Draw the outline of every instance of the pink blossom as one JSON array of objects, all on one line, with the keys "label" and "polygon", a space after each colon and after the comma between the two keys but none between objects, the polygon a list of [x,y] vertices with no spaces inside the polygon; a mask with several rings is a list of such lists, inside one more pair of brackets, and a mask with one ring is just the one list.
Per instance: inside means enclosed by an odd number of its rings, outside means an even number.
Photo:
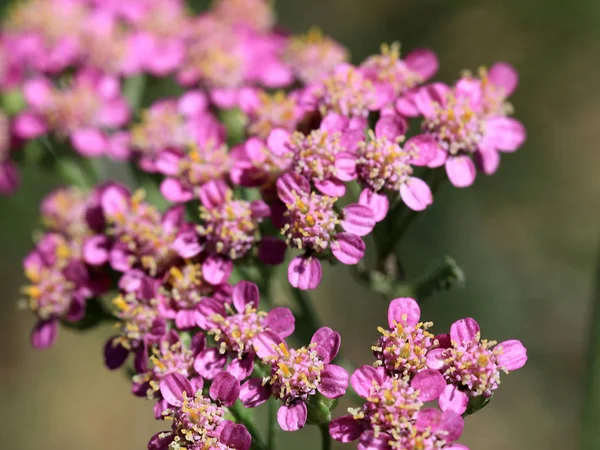
[{"label": "pink blossom", "polygon": [[262,361],[270,366],[270,374],[263,380],[256,378],[249,380],[241,386],[240,398],[245,407],[254,407],[264,402],[270,397],[279,398],[283,403],[277,414],[278,423],[284,431],[293,431],[303,428],[307,420],[307,400],[318,392],[325,397],[333,399],[343,395],[348,385],[348,373],[341,367],[330,363],[338,353],[341,339],[339,334],[327,327],[323,327],[315,332],[309,346],[291,350],[279,335],[271,331],[264,331],[257,336],[254,344],[257,354]]},{"label": "pink blossom", "polygon": [[267,0],[216,0],[212,7],[212,14],[221,22],[233,27],[246,27],[255,30],[265,32],[271,30],[275,23],[275,17],[273,9]]},{"label": "pink blossom", "polygon": [[279,198],[286,204],[285,223],[281,231],[287,239],[288,245],[305,251],[304,256],[294,258],[288,269],[288,278],[292,286],[302,289],[315,289],[321,281],[321,264],[315,256],[330,249],[334,257],[344,264],[357,264],[364,255],[365,245],[361,237],[370,233],[375,224],[372,210],[368,207],[356,204],[351,204],[343,208],[341,213],[336,212],[334,205],[337,199],[311,192],[308,181],[298,174],[289,173],[282,176],[277,183]]},{"label": "pink blossom", "polygon": [[248,122],[247,130],[249,134],[261,139],[266,139],[271,131],[276,128],[293,131],[302,117],[304,111],[300,108],[298,95],[293,92],[288,94],[282,91],[278,91],[271,95],[265,91],[248,88],[240,93],[241,102],[240,106],[243,112],[247,114]]},{"label": "pink blossom", "polygon": [[254,284],[246,281],[240,281],[234,288],[232,293],[233,307],[228,303],[220,302],[214,298],[201,303],[198,325],[212,335],[218,348],[208,348],[201,352],[196,359],[194,366],[201,375],[210,379],[227,365],[228,358],[232,360],[226,370],[242,381],[253,372],[255,354],[254,347],[256,337],[265,330],[273,331],[283,338],[287,337],[293,333],[295,320],[290,310],[284,307],[273,308],[268,312],[258,311],[259,295],[258,287]]},{"label": "pink blossom", "polygon": [[277,178],[288,169],[291,162],[287,157],[277,155],[268,148],[267,144],[258,138],[252,137],[243,144],[231,151],[232,166],[229,174],[233,183],[246,187],[260,187],[264,197],[273,196],[271,192],[274,188]]},{"label": "pink blossom", "polygon": [[0,112],[0,195],[10,195],[17,189],[19,182],[19,174],[16,166],[10,159],[11,135],[10,124],[9,120],[4,113]]},{"label": "pink blossom", "polygon": [[469,318],[456,321],[451,327],[450,336],[439,336],[440,348],[431,350],[427,355],[427,363],[430,368],[441,371],[448,383],[446,390],[440,400],[440,409],[454,411],[461,415],[466,409],[469,397],[491,397],[500,384],[500,371],[507,373],[523,367],[527,360],[526,348],[517,340],[504,341],[497,345],[495,341],[480,340],[480,327],[474,319]]}]

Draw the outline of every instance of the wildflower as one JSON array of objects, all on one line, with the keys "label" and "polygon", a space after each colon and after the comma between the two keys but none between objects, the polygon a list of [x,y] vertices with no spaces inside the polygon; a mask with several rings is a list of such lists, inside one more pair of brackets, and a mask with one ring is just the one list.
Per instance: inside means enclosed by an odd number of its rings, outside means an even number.
[{"label": "wildflower", "polygon": [[177,328],[181,330],[195,327],[199,319],[199,306],[209,298],[213,298],[220,302],[226,302],[230,297],[231,287],[226,283],[214,285],[208,282],[203,276],[201,263],[188,261],[181,265],[172,265],[165,274],[159,292],[159,309],[163,317],[174,320]]},{"label": "wildflower", "polygon": [[116,129],[128,122],[130,113],[128,105],[122,96],[117,78],[91,71],[81,70],[73,78],[70,84],[63,89],[54,87],[48,79],[39,77],[27,81],[22,89],[29,108],[15,118],[15,132],[20,138],[31,139],[52,131],[62,138],[69,138],[73,148],[81,154],[88,157],[96,157],[106,153],[113,143],[108,131]]},{"label": "wildflower", "polygon": [[348,119],[336,114],[330,114],[323,119],[319,130],[314,130],[308,135],[298,132],[291,134],[281,129],[272,130],[267,141],[268,146],[275,155],[292,159],[291,169],[314,183],[315,187],[323,194],[331,196],[343,196],[345,192],[345,182],[350,181],[356,178],[355,151],[362,136],[362,131],[348,129]]},{"label": "wildflower", "polygon": [[[424,420],[421,416],[424,403],[438,398],[444,388],[444,380],[437,371],[427,369],[420,372],[411,380],[407,377],[390,377],[383,368],[376,368],[369,366],[363,366],[354,372],[349,381],[357,394],[367,400],[361,407],[349,410],[350,414],[333,420],[329,426],[331,436],[341,442],[349,442],[360,439],[359,448],[401,449],[439,448],[443,446],[421,447],[415,444],[409,444],[410,439],[415,437],[415,431],[420,430]],[[457,436],[452,436],[452,441],[458,438],[462,431],[462,420],[459,415],[449,412],[446,419],[459,429]]]},{"label": "wildflower", "polygon": [[342,45],[330,38],[323,35],[319,29],[314,28],[304,35],[296,36],[291,39],[287,45],[283,55],[284,60],[291,68],[298,79],[302,82],[306,84],[313,82],[328,74],[341,64],[347,61],[349,56],[347,51]]},{"label": "wildflower", "polygon": [[255,353],[254,346],[257,336],[265,330],[271,330],[284,339],[293,333],[295,320],[290,310],[284,307],[273,308],[268,312],[258,311],[259,297],[259,290],[255,284],[245,281],[240,281],[234,288],[232,293],[233,307],[228,303],[210,299],[200,305],[201,316],[198,321],[198,325],[212,335],[218,348],[209,348],[202,351],[195,360],[194,365],[198,373],[207,378],[211,379],[226,366],[228,359],[232,360],[226,370],[241,381],[253,372]]},{"label": "wildflower", "polygon": [[216,0],[212,6],[211,11],[218,20],[232,27],[238,26],[247,27],[254,30],[265,32],[271,30],[275,23],[275,18],[273,8],[267,0]]},{"label": "wildflower", "polygon": [[382,335],[372,348],[377,359],[377,363],[389,373],[395,375],[413,375],[427,368],[426,353],[435,343],[434,336],[426,330],[434,324],[430,322],[424,323],[419,321],[420,315],[420,309],[416,301],[411,298],[398,298],[391,301],[388,310],[388,330],[379,327],[379,331]]},{"label": "wildflower", "polygon": [[147,447],[152,450],[195,450],[208,448],[221,449],[249,450],[251,442],[251,436],[244,426],[235,424],[225,419],[226,407],[231,405],[235,402],[240,391],[239,382],[230,374],[223,372],[213,381],[209,391],[210,398],[204,397],[201,390],[181,374],[177,373],[170,374],[160,382],[160,392],[171,407],[163,412],[164,419],[172,422],[170,431],[159,433],[152,438]]},{"label": "wildflower", "polygon": [[269,149],[266,143],[256,137],[251,137],[242,145],[231,151],[232,166],[229,174],[233,183],[246,187],[260,187],[264,196],[269,196],[274,187],[276,181],[279,176],[289,168],[290,160],[286,157],[277,155]]},{"label": "wildflower", "polygon": [[341,367],[330,363],[338,353],[341,339],[339,334],[327,327],[322,327],[314,333],[309,346],[296,349],[289,349],[282,338],[272,331],[263,331],[255,340],[255,350],[261,360],[270,365],[270,373],[263,379],[256,378],[248,380],[241,388],[240,398],[245,407],[254,407],[266,401],[271,396],[280,399],[283,403],[277,414],[277,421],[284,431],[293,431],[303,428],[307,420],[307,401],[318,392],[327,398],[338,398],[345,393],[348,383],[348,373]]},{"label": "wildflower", "polygon": [[11,161],[10,156],[11,136],[9,120],[4,113],[0,112],[0,195],[8,195],[13,193],[19,185],[19,174],[16,165]]},{"label": "wildflower", "polygon": [[429,351],[427,355],[427,363],[430,368],[440,370],[448,384],[439,401],[441,410],[447,410],[462,414],[466,409],[469,398],[480,397],[489,398],[500,385],[500,372],[507,373],[523,367],[527,360],[526,350],[519,340],[504,341],[497,345],[495,341],[481,340],[479,326],[474,319],[469,318],[456,321],[451,327],[450,336],[437,337],[441,347]]},{"label": "wildflower", "polygon": [[[310,191],[310,185],[306,179],[296,173],[287,173],[276,182],[280,199],[285,203],[287,210],[284,215],[285,223],[281,231],[287,239],[289,245],[305,251],[304,255],[293,259],[288,268],[288,278],[292,286],[302,289],[314,289],[319,285],[321,278],[321,265],[316,256],[329,249],[335,258],[345,264],[357,264],[364,255],[365,245],[361,237],[371,232],[375,224],[372,210],[368,207],[356,204],[351,204],[343,208],[339,215],[334,208],[336,198],[320,195]],[[343,231],[337,231],[340,226]]]},{"label": "wildflower", "polygon": [[272,94],[266,92],[261,90],[251,89],[246,89],[243,94],[241,107],[243,111],[247,116],[248,120],[247,130],[249,135],[255,136],[261,139],[266,139],[271,131],[276,128],[289,131],[293,131],[302,117],[303,113],[302,109],[300,108],[298,95],[294,93],[287,94],[283,91],[278,91]]},{"label": "wildflower", "polygon": [[369,129],[368,140],[359,143],[356,155],[356,170],[358,179],[365,187],[358,202],[374,209],[378,221],[383,219],[387,213],[388,201],[385,191],[398,192],[403,201],[413,210],[420,211],[428,207],[433,201],[431,191],[428,185],[421,179],[413,176],[413,166],[420,166],[425,165],[435,156],[436,142],[430,137],[424,136],[411,138],[401,147],[400,142],[403,133],[406,129],[406,124],[403,118],[385,115],[381,117],[377,123],[374,132]]}]

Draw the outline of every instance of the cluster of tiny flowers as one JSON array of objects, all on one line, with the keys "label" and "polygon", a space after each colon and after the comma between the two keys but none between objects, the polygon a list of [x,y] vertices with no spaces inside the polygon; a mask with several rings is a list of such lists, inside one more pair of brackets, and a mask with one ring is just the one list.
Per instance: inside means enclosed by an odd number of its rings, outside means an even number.
[{"label": "cluster of tiny flowers", "polygon": [[[462,416],[467,411],[471,401],[488,400],[499,386],[501,372],[507,373],[522,367],[527,361],[526,349],[518,340],[510,340],[497,344],[480,338],[479,324],[470,318],[460,320],[452,324],[449,335],[433,335],[427,331],[434,324],[420,322],[420,308],[413,298],[396,298],[390,303],[388,313],[388,329],[378,328],[382,335],[372,348],[377,361],[371,366],[364,366],[356,370],[349,380],[353,388],[366,402],[360,407],[349,409],[350,414],[333,420],[330,424],[331,437],[341,442],[359,441],[359,448],[372,448],[381,450],[402,449],[467,449],[462,445],[454,442],[461,437],[464,424]],[[438,400],[439,409],[425,408],[424,403]]]},{"label": "cluster of tiny flowers", "polygon": [[[267,401],[280,403],[276,419],[283,431],[297,431],[309,423],[325,425],[336,401],[351,385],[365,403],[330,424],[331,437],[343,442],[358,440],[360,449],[465,449],[454,442],[462,435],[463,415],[475,402],[489,400],[500,384],[500,373],[521,368],[528,357],[520,341],[484,341],[473,318],[454,322],[448,335],[431,335],[432,323],[422,323],[415,299],[395,299],[389,307],[389,327],[372,347],[377,362],[350,373],[332,362],[340,350],[341,335],[326,326],[317,328],[306,347],[292,348],[286,341],[295,331],[306,332],[308,323],[297,324],[290,308],[273,305],[269,281],[276,268],[286,263],[289,286],[300,291],[319,287],[325,263],[355,265],[363,261],[371,235],[396,226],[392,211],[423,211],[433,203],[434,192],[427,182],[435,169],[457,187],[471,186],[478,170],[489,175],[498,169],[501,152],[514,152],[525,140],[525,128],[513,117],[508,98],[519,83],[515,70],[505,62],[463,76],[452,85],[431,81],[438,69],[438,58],[428,49],[418,49],[401,56],[399,44],[386,45],[359,64],[350,64],[347,49],[315,29],[297,37],[277,25],[270,0],[214,0],[210,9],[193,16],[182,0],[24,0],[11,7],[0,34],[0,101],[9,108],[0,112],[0,195],[14,194],[20,180],[16,162],[41,162],[58,170],[79,187],[59,187],[41,202],[41,225],[34,248],[24,259],[25,282],[22,304],[36,316],[30,342],[38,349],[54,345],[59,324],[84,330],[105,320],[115,322],[114,332],[104,345],[104,363],[111,371],[127,365],[132,375],[132,394],[153,401],[155,418],[170,424],[147,443],[150,450],[261,449],[242,408],[253,408]],[[112,181],[98,184],[99,157],[127,163],[135,188]],[[160,96],[163,81],[179,94]],[[440,410],[423,406],[437,399]]]}]

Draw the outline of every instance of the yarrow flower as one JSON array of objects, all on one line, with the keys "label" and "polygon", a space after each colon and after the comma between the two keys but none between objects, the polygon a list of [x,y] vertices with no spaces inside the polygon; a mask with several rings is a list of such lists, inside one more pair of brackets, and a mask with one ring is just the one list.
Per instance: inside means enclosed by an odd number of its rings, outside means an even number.
[{"label": "yarrow flower", "polygon": [[481,340],[479,326],[474,319],[468,318],[457,321],[451,326],[450,335],[438,337],[440,348],[431,350],[427,355],[427,363],[429,367],[441,371],[448,383],[440,400],[440,409],[449,410],[461,414],[466,410],[469,398],[480,397],[489,398],[500,385],[500,372],[507,373],[523,367],[527,360],[526,349],[519,340],[504,341],[496,345],[496,341]]},{"label": "yarrow flower", "polygon": [[187,450],[214,449],[225,450],[229,449],[240,450],[249,450],[252,437],[243,425],[235,424],[225,419],[226,407],[231,406],[237,399],[240,389],[239,381],[230,374],[223,372],[213,382],[209,391],[210,398],[204,396],[198,386],[179,373],[174,373],[166,377],[160,382],[160,391],[170,407],[163,412],[163,418],[172,422],[170,431],[157,433],[148,444],[149,450]]},{"label": "yarrow flower", "polygon": [[[287,239],[289,245],[305,251],[305,255],[292,259],[288,269],[288,278],[292,286],[302,289],[315,289],[321,281],[321,265],[316,256],[329,249],[335,258],[345,264],[357,264],[364,255],[365,245],[361,237],[371,232],[375,224],[372,210],[368,207],[357,204],[347,205],[339,214],[334,208],[336,198],[320,195],[310,191],[310,185],[306,179],[296,173],[289,173],[282,176],[277,183],[279,198],[286,204],[285,221],[282,233]],[[339,227],[344,231],[338,231]]]},{"label": "yarrow flower", "polygon": [[258,335],[254,344],[257,355],[262,361],[270,366],[270,372],[264,379],[252,378],[241,386],[240,398],[245,407],[254,407],[266,401],[272,396],[284,402],[277,412],[277,421],[284,431],[293,431],[303,428],[307,420],[308,409],[306,404],[317,392],[329,399],[338,398],[344,394],[348,385],[349,374],[341,367],[330,363],[338,353],[341,339],[338,333],[325,326],[315,332],[309,346],[291,350],[279,335],[272,331],[265,331]]},{"label": "yarrow flower", "polygon": [[275,307],[268,312],[258,311],[259,299],[259,290],[255,284],[245,281],[240,281],[233,289],[232,295],[233,307],[228,303],[212,299],[207,300],[200,305],[200,316],[197,324],[213,337],[217,347],[204,349],[195,360],[194,366],[199,373],[206,378],[211,379],[226,366],[228,359],[232,360],[226,370],[241,381],[253,372],[255,355],[254,345],[258,335],[266,330],[271,330],[283,338],[290,336],[294,330],[295,319],[290,310],[284,307]]},{"label": "yarrow flower", "polygon": [[11,143],[12,139],[9,119],[4,113],[0,111],[0,195],[8,195],[14,193],[18,186],[19,182],[19,175],[17,167],[11,159]]}]

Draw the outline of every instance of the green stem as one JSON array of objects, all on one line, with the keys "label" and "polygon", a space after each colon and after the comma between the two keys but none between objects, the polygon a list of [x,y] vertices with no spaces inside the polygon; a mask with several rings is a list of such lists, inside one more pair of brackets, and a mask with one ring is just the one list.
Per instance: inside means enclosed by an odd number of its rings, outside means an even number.
[{"label": "green stem", "polygon": [[321,434],[322,450],[330,450],[331,448],[331,437],[329,433],[329,424],[321,424],[323,425],[319,425],[319,427]]},{"label": "green stem", "polygon": [[600,446],[600,428],[597,423],[600,418],[600,251],[599,249],[592,311],[588,345],[587,362],[587,369],[585,387],[583,402],[582,435],[581,450],[597,450]]},{"label": "green stem", "polygon": [[277,411],[278,405],[274,399],[269,399],[268,404],[268,429],[267,448],[270,450],[274,450],[276,445],[276,440],[278,425],[276,418]]},{"label": "green stem", "polygon": [[236,420],[237,422],[242,424],[245,426],[252,437],[252,449],[259,450],[265,450],[266,448],[261,438],[257,427],[255,423],[252,410],[244,407],[239,400],[234,405],[229,408],[229,410]]},{"label": "green stem", "polygon": [[307,344],[316,330],[321,326],[315,311],[312,305],[309,297],[306,291],[294,288],[291,288],[292,294],[295,301],[300,310],[300,315],[299,319],[296,323],[296,332],[303,344]]}]

